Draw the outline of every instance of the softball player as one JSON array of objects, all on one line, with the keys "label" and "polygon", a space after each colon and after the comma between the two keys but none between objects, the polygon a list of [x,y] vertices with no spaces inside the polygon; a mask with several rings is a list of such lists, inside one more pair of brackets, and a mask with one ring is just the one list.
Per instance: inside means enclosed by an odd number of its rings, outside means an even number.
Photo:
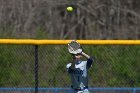
[{"label": "softball player", "polygon": [[[70,74],[71,80],[71,87],[73,90],[73,92],[71,93],[89,93],[88,88],[88,69],[91,67],[93,60],[90,56],[83,52],[82,53],[82,49],[78,49],[77,51],[69,52],[72,54],[73,60],[72,62],[68,63],[66,67],[69,74]],[[82,61],[81,59],[83,56],[87,59],[86,61]]]}]

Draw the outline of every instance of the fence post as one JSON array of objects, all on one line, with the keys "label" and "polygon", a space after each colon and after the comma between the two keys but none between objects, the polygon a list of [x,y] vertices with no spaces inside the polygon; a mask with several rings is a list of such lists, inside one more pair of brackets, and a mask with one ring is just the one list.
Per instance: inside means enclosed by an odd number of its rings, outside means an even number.
[{"label": "fence post", "polygon": [[35,73],[34,71],[35,75],[35,93],[38,93],[38,45],[35,45],[35,62],[34,66],[36,67],[34,69]]}]

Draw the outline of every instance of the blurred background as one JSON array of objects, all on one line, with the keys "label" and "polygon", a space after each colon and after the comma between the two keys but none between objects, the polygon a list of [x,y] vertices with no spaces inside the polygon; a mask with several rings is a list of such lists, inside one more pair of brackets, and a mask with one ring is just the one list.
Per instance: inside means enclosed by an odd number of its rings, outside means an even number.
[{"label": "blurred background", "polygon": [[[3,38],[23,38],[44,39],[139,39],[140,37],[140,20],[140,5],[139,7],[140,1],[138,0],[0,0],[0,37]],[[66,7],[70,5],[74,7],[74,11],[70,13],[66,11]]]},{"label": "blurred background", "polygon": [[[79,39],[84,40],[88,39],[93,40],[104,40],[112,39],[118,40],[123,39],[139,40],[140,38],[140,1],[138,0],[0,0],[0,39],[10,39],[8,38],[15,39],[56,39],[60,40],[73,39]],[[104,87],[118,87],[122,88],[127,87],[130,89],[124,89],[115,90],[109,89],[106,91],[94,90],[94,93],[140,93],[140,89],[138,90],[134,88],[140,87],[140,73],[139,75],[140,67],[139,63],[140,57],[140,45],[135,46],[129,45],[130,46],[112,45],[83,45],[82,47],[85,52],[90,55],[95,59],[93,66],[89,71],[90,76],[89,79],[89,88]],[[35,49],[34,45],[0,45],[0,93],[4,93],[7,91],[7,93],[19,93],[17,90],[13,91],[9,91],[3,88],[34,88],[35,84],[35,75],[34,71],[35,63]],[[40,91],[40,93],[71,93],[66,91],[54,92],[59,88],[65,88],[70,87],[70,79],[68,74],[66,70],[66,64],[71,60],[71,56],[68,52],[66,45],[39,45],[38,48],[39,63],[38,74],[38,87],[43,88],[56,88],[51,91],[48,90]],[[66,11],[66,6],[72,6],[74,9],[73,13]],[[21,93],[32,93],[35,91],[28,91],[32,89],[25,89],[26,91]]]}]

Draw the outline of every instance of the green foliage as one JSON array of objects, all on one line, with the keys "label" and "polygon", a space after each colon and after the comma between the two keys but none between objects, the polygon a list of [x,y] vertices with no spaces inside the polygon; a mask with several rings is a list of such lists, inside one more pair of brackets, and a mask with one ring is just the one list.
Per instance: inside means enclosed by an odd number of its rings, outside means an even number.
[{"label": "green foliage", "polygon": [[36,30],[37,34],[36,32],[36,37],[34,38],[39,39],[43,39],[47,38],[46,35],[47,37],[46,33],[45,29],[44,31],[42,27],[38,27],[37,32]]},{"label": "green foliage", "polygon": [[[140,47],[138,46],[93,46],[89,45],[87,46],[83,46],[83,50],[92,57],[94,58],[94,61],[92,67],[89,71],[89,80],[90,80],[89,84],[90,86],[113,87],[139,87],[140,75],[139,76],[140,67],[139,63],[140,57],[139,58],[140,52]],[[35,83],[34,78],[34,46],[5,45],[1,45],[0,48],[0,86],[3,87],[30,87],[34,86]],[[42,87],[68,87],[70,84],[70,78],[66,70],[66,64],[71,61],[71,56],[68,52],[67,47],[62,45],[49,45],[45,46],[39,46],[39,86]]]},{"label": "green foliage", "polygon": [[[6,86],[4,87],[14,87],[14,86],[18,87],[22,85],[23,86],[29,86],[27,85],[31,86],[30,83],[31,85],[30,81],[31,81],[30,79],[32,78],[26,78],[32,75],[30,74],[34,74],[35,73],[28,71],[29,74],[27,74],[26,67],[23,66],[27,65],[27,62],[26,61],[28,58],[24,56],[24,54],[25,53],[24,48],[24,46],[20,47],[19,45],[18,47],[13,45],[9,46],[11,45],[1,45],[0,48],[0,53],[1,51],[0,56],[0,86],[2,87]],[[30,56],[30,60],[31,62],[31,57],[28,53],[28,56]],[[28,52],[32,53],[31,51]],[[30,66],[29,63],[28,66]],[[23,50],[24,52],[24,53],[23,52],[22,54]],[[32,77],[33,79],[33,76]],[[27,81],[29,82],[26,82]]]}]

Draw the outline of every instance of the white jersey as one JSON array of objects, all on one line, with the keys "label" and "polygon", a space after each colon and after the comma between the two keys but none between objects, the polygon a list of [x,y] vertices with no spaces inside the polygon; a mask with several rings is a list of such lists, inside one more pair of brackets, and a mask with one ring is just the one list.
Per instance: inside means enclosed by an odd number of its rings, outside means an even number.
[{"label": "white jersey", "polygon": [[91,58],[86,61],[80,61],[76,62],[75,67],[76,68],[72,69],[71,68],[72,63],[68,63],[66,67],[67,67],[68,71],[71,76],[72,87],[75,88],[81,88],[81,89],[88,86],[88,71],[87,71],[90,66],[91,66],[92,60]]}]

